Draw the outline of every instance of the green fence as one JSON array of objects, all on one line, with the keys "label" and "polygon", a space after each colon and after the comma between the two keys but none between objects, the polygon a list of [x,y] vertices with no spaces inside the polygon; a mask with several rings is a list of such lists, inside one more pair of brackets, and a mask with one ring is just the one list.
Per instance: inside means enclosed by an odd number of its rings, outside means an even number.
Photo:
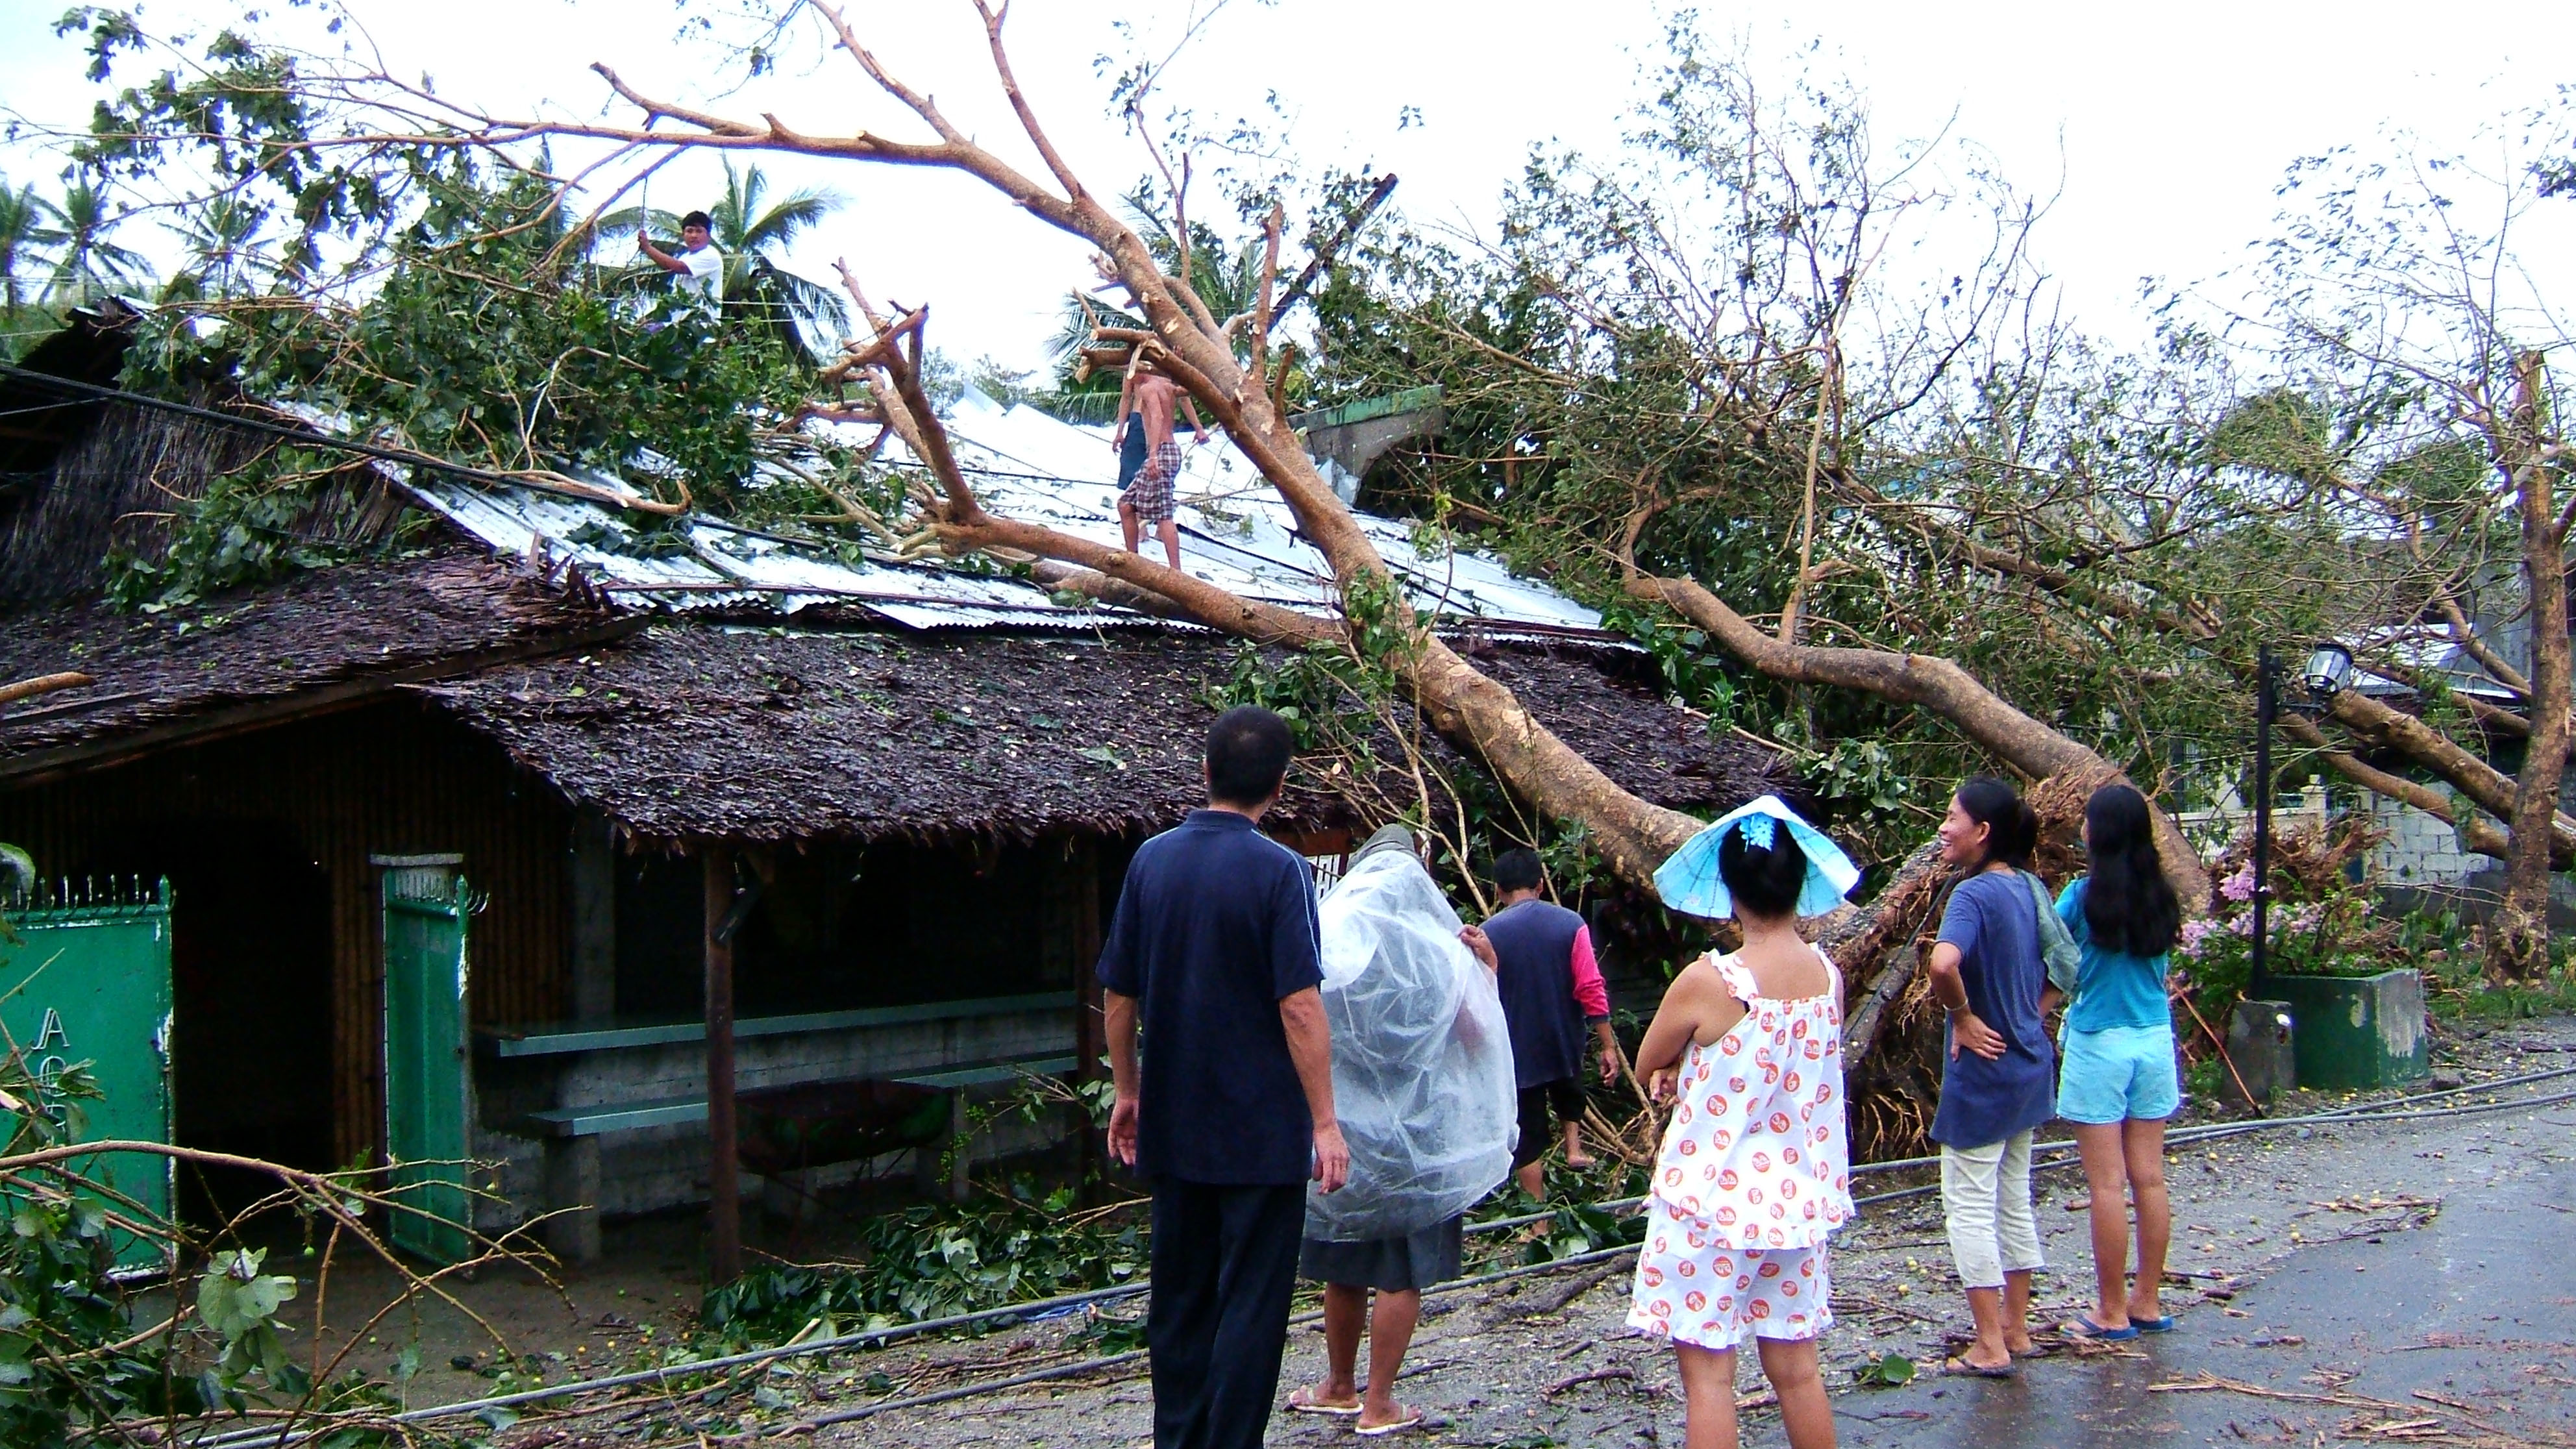
[{"label": "green fence", "polygon": [[387,1134],[395,1200],[409,1210],[395,1212],[388,1227],[395,1246],[442,1264],[462,1261],[470,1252],[471,1199],[469,1191],[470,1041],[467,1022],[467,925],[473,906],[467,883],[437,871],[387,871],[383,885],[384,998]]},{"label": "green fence", "polygon": [[[153,886],[51,883],[9,916],[10,938],[0,940],[0,1021],[38,1080],[55,1081],[66,1069],[86,1064],[103,1094],[102,1099],[72,1102],[52,1093],[37,1107],[76,1127],[76,1140],[172,1140],[168,1055],[172,1011],[170,891],[166,879]],[[126,1201],[120,1209],[164,1222],[169,1219],[173,1178],[171,1158],[113,1152],[73,1161],[72,1168]],[[130,1237],[119,1245],[119,1261],[137,1267],[159,1264],[164,1249],[157,1243]]]}]

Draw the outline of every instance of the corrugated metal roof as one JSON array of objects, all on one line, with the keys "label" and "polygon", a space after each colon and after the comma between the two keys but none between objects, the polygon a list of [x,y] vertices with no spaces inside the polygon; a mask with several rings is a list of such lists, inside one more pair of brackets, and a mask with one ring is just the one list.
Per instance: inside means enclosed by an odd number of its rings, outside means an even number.
[{"label": "corrugated metal roof", "polygon": [[[2438,678],[2453,692],[2501,702],[2517,701],[2521,697],[2497,680],[2475,657],[2444,633],[2425,627],[2393,627],[2365,631],[2356,637],[2355,652],[2383,656],[2420,675]],[[2356,667],[2356,686],[2367,695],[2394,697],[2417,694],[2415,685],[2376,673],[2365,664]]]},{"label": "corrugated metal roof", "polygon": [[[423,505],[496,551],[577,564],[595,586],[658,610],[757,609],[788,615],[818,602],[863,608],[913,628],[1174,626],[1109,606],[1062,604],[1044,587],[965,561],[914,562],[768,534],[694,514],[681,521],[687,553],[607,546],[645,526],[644,516],[566,496],[425,475],[398,479]],[[982,501],[998,515],[1039,523],[1114,547],[1123,545],[1115,503],[1117,459],[1107,428],[1075,426],[1025,407],[1005,407],[970,389],[949,421],[952,443]],[[1291,513],[1247,461],[1222,441],[1188,450],[1177,492],[1183,568],[1236,594],[1320,614],[1335,604],[1330,572],[1320,553],[1295,533]],[[1500,635],[1557,635],[1600,631],[1599,615],[1486,554],[1422,548],[1406,523],[1362,515],[1361,523],[1413,598],[1448,624]],[[616,480],[567,469],[566,474],[616,491],[629,491]],[[332,420],[307,412],[308,421],[333,432]]]},{"label": "corrugated metal roof", "polygon": [[1296,414],[1289,419],[1290,426],[1301,432],[1317,429],[1348,426],[1359,422],[1437,408],[1444,398],[1439,385],[1428,385],[1373,397],[1362,398],[1333,407]]}]

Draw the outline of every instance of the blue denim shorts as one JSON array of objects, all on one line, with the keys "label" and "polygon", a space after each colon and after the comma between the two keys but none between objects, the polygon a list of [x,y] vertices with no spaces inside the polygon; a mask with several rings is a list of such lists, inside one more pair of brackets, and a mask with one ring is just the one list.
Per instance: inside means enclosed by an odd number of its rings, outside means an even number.
[{"label": "blue denim shorts", "polygon": [[2106,1125],[2128,1120],[2161,1120],[2173,1116],[2180,1106],[2176,1045],[2171,1026],[2122,1026],[2064,1033],[2057,1105],[2060,1119],[2084,1125]]}]

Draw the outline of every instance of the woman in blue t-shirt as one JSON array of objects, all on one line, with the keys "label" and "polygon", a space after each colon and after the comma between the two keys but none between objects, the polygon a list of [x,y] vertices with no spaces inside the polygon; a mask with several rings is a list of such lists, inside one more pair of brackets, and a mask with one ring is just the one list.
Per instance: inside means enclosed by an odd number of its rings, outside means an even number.
[{"label": "woman in blue t-shirt", "polygon": [[2053,1053],[2042,1020],[2048,986],[2040,942],[2040,900],[2025,875],[2038,832],[2036,816],[2007,782],[1980,776],[1960,786],[1938,831],[1943,859],[1968,871],[1952,891],[1929,962],[1932,991],[1949,1013],[1949,1036],[1941,1093],[1931,1135],[1939,1144],[1945,1217],[1953,1257],[1976,1323],[1976,1341],[1945,1367],[1950,1372],[2000,1378],[2013,1374],[2015,1357],[2032,1351],[2028,1319],[2032,1272],[2043,1264],[2030,1188],[2032,1131],[2052,1116]]},{"label": "woman in blue t-shirt", "polygon": [[[2124,783],[2099,788],[2087,803],[2084,827],[2090,874],[2067,885],[2055,909],[2082,953],[2079,976],[2065,1022],[2058,1114],[2073,1126],[2091,1194],[2091,1228],[2097,1278],[2096,1309],[2066,1325],[2077,1336],[2116,1340],[2172,1330],[2174,1323],[2160,1308],[2158,1292],[2170,1239],[2170,1208],[2163,1173],[2164,1127],[2180,1105],[2175,1038],[2166,987],[2167,958],[2179,927],[2180,905],[2157,856],[2150,807],[2139,791]],[[2129,1246],[2128,1197],[2134,1193],[2138,1267],[2133,1287],[2125,1277]]]}]

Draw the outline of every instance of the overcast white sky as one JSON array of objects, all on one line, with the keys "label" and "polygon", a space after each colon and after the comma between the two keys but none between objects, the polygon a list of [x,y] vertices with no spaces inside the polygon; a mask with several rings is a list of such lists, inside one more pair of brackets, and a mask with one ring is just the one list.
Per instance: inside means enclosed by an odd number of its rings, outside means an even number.
[{"label": "overcast white sky", "polygon": [[[1754,0],[1705,8],[1707,30],[1741,33],[1784,77],[1810,42],[1869,95],[1881,144],[1950,130],[1989,149],[2023,190],[2062,193],[2037,246],[2077,322],[2111,336],[2137,335],[2139,279],[2197,280],[2226,269],[2267,232],[2282,167],[2296,157],[2405,126],[2436,147],[2467,147],[2481,123],[2548,100],[2576,49],[2576,5],[2502,0],[2474,7],[2179,0],[2148,6],[1850,1],[1833,7]],[[1238,0],[1167,81],[1165,96],[1214,118],[1244,113],[1277,91],[1303,157],[1400,173],[1396,205],[1417,218],[1483,223],[1532,142],[1556,140],[1606,154],[1662,30],[1650,0],[1433,2],[1426,0],[1287,0],[1270,9]],[[934,303],[933,339],[953,356],[1035,365],[1063,289],[1086,278],[1082,248],[955,176],[773,157],[762,164],[784,181],[836,187],[854,202],[793,260],[818,277],[846,254],[878,296]],[[353,0],[352,7],[400,72],[428,71],[442,90],[499,108],[601,115],[602,91],[586,64],[606,60],[649,91],[690,96],[713,71],[712,59],[674,42],[678,13],[650,0]],[[1095,56],[1136,48],[1112,26],[1123,15],[1158,52],[1176,33],[1188,0],[1020,0],[1011,27],[1017,69],[1058,139],[1096,188],[1121,191],[1145,163],[1104,110]],[[966,129],[1026,156],[993,91],[973,14],[961,0],[852,1],[853,18],[891,66],[940,100]],[[50,34],[62,0],[0,0],[0,102],[23,114],[75,122],[88,108],[76,45]],[[800,131],[909,130],[845,60],[761,85],[728,109],[773,112]],[[711,198],[712,161],[668,167],[653,183],[653,204],[674,208]],[[213,0],[151,0],[144,13],[159,28],[228,10]],[[11,181],[48,178],[59,164],[23,148],[0,148]],[[2576,281],[2576,260],[2560,248],[2547,269]]]}]

